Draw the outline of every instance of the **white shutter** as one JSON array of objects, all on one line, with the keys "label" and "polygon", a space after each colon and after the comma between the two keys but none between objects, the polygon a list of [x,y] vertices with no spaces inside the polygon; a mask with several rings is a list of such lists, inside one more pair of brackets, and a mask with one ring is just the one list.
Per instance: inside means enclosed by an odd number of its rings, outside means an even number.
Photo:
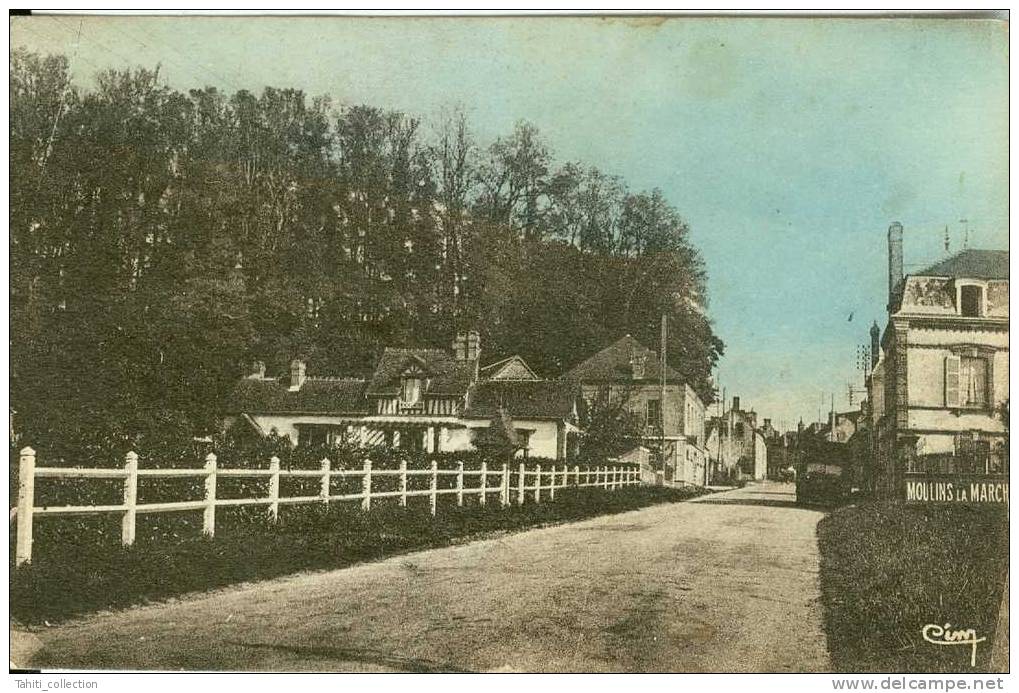
[{"label": "white shutter", "polygon": [[945,406],[952,408],[958,408],[960,405],[960,369],[961,359],[957,356],[954,355],[945,357],[945,376],[944,380]]}]

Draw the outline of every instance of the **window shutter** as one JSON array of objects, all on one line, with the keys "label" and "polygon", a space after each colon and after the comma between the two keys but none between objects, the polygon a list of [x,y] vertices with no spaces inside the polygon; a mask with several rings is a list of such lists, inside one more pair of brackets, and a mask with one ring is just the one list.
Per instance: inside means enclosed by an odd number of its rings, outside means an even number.
[{"label": "window shutter", "polygon": [[956,408],[960,406],[960,357],[952,355],[945,358],[945,407]]}]

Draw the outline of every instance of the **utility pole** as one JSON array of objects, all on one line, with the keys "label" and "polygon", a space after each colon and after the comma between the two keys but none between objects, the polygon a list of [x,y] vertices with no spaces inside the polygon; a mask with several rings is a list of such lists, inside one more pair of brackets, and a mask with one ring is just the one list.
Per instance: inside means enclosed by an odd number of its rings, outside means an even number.
[{"label": "utility pole", "polygon": [[722,389],[722,397],[720,403],[720,412],[718,430],[717,461],[720,466],[722,464],[721,455],[722,446],[723,426],[727,426],[725,419],[726,391],[724,387]]},{"label": "utility pole", "polygon": [[661,318],[661,391],[660,418],[660,450],[661,462],[664,476],[665,470],[665,420],[666,398],[667,343],[667,314],[663,312]]},{"label": "utility pole", "polygon": [[835,439],[835,423],[834,400],[834,391],[831,395],[831,405],[830,424],[829,441],[834,443]]}]

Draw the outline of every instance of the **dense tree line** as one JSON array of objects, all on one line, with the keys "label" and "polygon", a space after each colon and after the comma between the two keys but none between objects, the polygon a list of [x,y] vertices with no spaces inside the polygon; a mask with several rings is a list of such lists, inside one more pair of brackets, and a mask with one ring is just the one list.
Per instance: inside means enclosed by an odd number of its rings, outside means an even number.
[{"label": "dense tree line", "polygon": [[633,192],[618,178],[577,162],[558,163],[534,126],[524,123],[487,146],[476,141],[462,112],[427,127],[410,115],[367,106],[340,108],[291,88],[226,94],[211,86],[183,93],[161,84],[157,70],[107,71],[97,75],[95,88],[84,90],[71,85],[66,58],[14,50],[10,61],[11,394],[16,428],[29,440],[69,439],[98,430],[143,431],[166,427],[198,432],[214,425],[228,387],[258,357],[279,373],[296,354],[309,360],[309,373],[367,373],[384,345],[447,346],[458,329],[479,329],[486,360],[518,352],[544,376],[555,376],[626,332],[654,347],[661,312],[671,318],[670,362],[706,397],[712,396],[709,374],[723,347],[707,320],[704,265],[688,239],[688,227],[659,191]]}]

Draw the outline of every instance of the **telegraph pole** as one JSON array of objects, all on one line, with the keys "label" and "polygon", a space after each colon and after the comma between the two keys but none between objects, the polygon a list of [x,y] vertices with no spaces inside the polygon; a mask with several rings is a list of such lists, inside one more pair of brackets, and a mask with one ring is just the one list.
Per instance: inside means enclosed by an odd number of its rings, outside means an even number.
[{"label": "telegraph pole", "polygon": [[660,452],[663,475],[665,471],[665,426],[666,392],[667,347],[667,314],[663,312],[661,318],[661,389],[660,420]]},{"label": "telegraph pole", "polygon": [[831,393],[831,405],[830,424],[829,441],[834,443],[835,439],[835,422],[834,399],[834,393]]}]

